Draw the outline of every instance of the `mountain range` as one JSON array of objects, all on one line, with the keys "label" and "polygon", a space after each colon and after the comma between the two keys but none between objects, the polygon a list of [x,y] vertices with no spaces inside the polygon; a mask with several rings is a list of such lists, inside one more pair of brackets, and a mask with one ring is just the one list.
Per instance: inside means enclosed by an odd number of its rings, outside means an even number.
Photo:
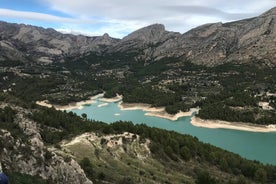
[{"label": "mountain range", "polygon": [[276,8],[275,7],[257,17],[233,22],[223,23],[212,23],[203,25],[195,28],[183,34],[175,32],[166,31],[164,25],[160,24],[155,24],[145,27],[133,32],[121,39],[112,38],[107,34],[100,36],[91,37],[80,35],[63,34],[50,28],[46,29],[39,27],[29,25],[0,22],[0,59],[20,60],[27,62],[36,62],[45,64],[55,62],[63,62],[68,58],[76,58],[87,55],[93,51],[99,54],[128,53],[132,53],[137,61],[141,61],[148,64],[164,58],[172,57],[190,61],[196,64],[208,66],[218,65],[229,62],[248,63],[257,62],[263,65],[271,67],[275,66],[276,62]]}]

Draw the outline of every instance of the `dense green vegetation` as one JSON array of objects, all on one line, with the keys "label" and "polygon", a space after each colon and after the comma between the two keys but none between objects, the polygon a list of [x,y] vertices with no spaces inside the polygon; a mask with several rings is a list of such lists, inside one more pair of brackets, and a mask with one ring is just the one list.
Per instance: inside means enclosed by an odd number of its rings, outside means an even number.
[{"label": "dense green vegetation", "polygon": [[[111,55],[107,53],[95,53],[76,59],[70,58],[64,63],[55,63],[46,66],[36,65],[31,67],[18,62],[2,62],[2,66],[7,69],[0,73],[0,77],[4,79],[1,83],[3,84],[0,89],[26,101],[47,100],[52,103],[64,105],[73,102],[79,101],[101,92],[105,91],[105,97],[113,97],[118,93],[124,96],[123,102],[136,103],[148,103],[154,106],[165,106],[168,113],[175,114],[180,110],[187,111],[192,107],[200,106],[202,109],[199,116],[203,118],[247,122],[262,124],[268,124],[275,123],[275,110],[265,111],[256,105],[262,100],[270,103],[271,107],[275,107],[275,99],[266,96],[266,92],[275,93],[276,85],[275,79],[276,75],[274,68],[265,67],[257,64],[238,64],[233,62],[213,67],[209,67],[194,65],[189,61],[177,58],[164,58],[160,60],[149,63],[145,63],[135,59],[136,53],[129,53],[127,54],[119,52]],[[7,66],[16,67],[24,77],[19,77],[18,74],[11,72]]]},{"label": "dense green vegetation", "polygon": [[[77,116],[71,112],[67,113],[58,111],[52,108],[43,108],[43,110],[34,113],[32,117],[33,119],[43,125],[44,127],[43,131],[41,133],[42,138],[46,143],[50,144],[54,144],[59,142],[64,139],[75,136],[88,131],[93,131],[99,129],[98,127],[104,128],[107,125],[103,123],[92,121],[86,121],[86,119],[83,119]],[[52,127],[56,128],[56,131],[52,131],[54,130],[46,127]],[[63,131],[58,131],[61,129]]]},{"label": "dense green vegetation", "polygon": [[0,67],[11,67],[23,65],[24,64],[20,61],[16,60],[0,60]]},{"label": "dense green vegetation", "polygon": [[2,126],[7,126],[13,122],[15,113],[16,113],[11,107],[7,106],[2,109],[0,109],[0,122]]},{"label": "dense green vegetation", "polygon": [[271,111],[267,111],[261,110],[258,106],[258,98],[252,96],[247,92],[223,92],[218,95],[210,95],[207,99],[202,102],[201,108],[198,115],[200,118],[207,119],[217,119],[229,121],[234,122],[250,122],[258,124],[276,124],[276,113]]},{"label": "dense green vegetation", "polygon": [[33,176],[26,174],[18,173],[15,172],[11,173],[7,173],[9,178],[9,183],[12,184],[50,184],[51,182],[45,180],[38,176]]},{"label": "dense green vegetation", "polygon": [[[53,103],[62,105],[86,99],[90,96],[106,91],[105,97],[113,97],[118,93],[124,96],[123,102],[136,103],[148,103],[154,106],[165,106],[167,112],[174,114],[180,110],[187,111],[192,107],[201,107],[198,116],[204,119],[216,119],[239,122],[248,122],[260,124],[276,124],[275,101],[275,96],[268,96],[266,92],[275,93],[276,85],[276,77],[275,68],[264,67],[260,65],[240,64],[225,64],[214,67],[197,66],[188,61],[175,58],[167,58],[150,63],[145,63],[135,60],[135,53],[128,54],[120,53],[113,55],[92,53],[91,55],[75,60],[69,59],[64,63],[54,63],[48,66],[35,64],[31,66],[16,61],[0,62],[0,90],[5,93],[0,93],[0,99],[29,109],[37,109],[29,116],[41,125],[41,135],[46,144],[50,146],[57,146],[60,141],[71,138],[85,132],[95,132],[100,135],[118,133],[126,131],[140,135],[143,143],[147,138],[151,140],[150,149],[155,159],[159,160],[168,167],[168,163],[194,163],[207,166],[199,169],[193,169],[190,174],[191,178],[196,178],[196,183],[222,183],[219,177],[215,176],[213,172],[205,172],[209,168],[216,168],[226,173],[240,177],[239,183],[245,183],[246,179],[262,183],[273,183],[275,179],[275,166],[263,165],[258,162],[245,160],[238,156],[210,145],[201,143],[194,137],[154,128],[150,128],[145,125],[135,125],[130,122],[119,122],[108,124],[87,119],[85,115],[81,118],[72,113],[67,113],[45,108],[39,108],[34,105],[35,100],[48,100]],[[10,131],[12,136],[23,139],[28,139],[14,121],[16,111],[7,106],[0,109],[0,128]],[[92,163],[84,159],[79,162],[90,179],[98,181],[107,177],[102,173],[95,171]],[[15,178],[24,183],[25,181],[39,183],[44,181],[24,175],[20,176],[15,174]],[[268,102],[273,109],[267,110],[259,107],[259,101]],[[133,183],[130,177],[121,178],[121,183]],[[0,141],[2,149],[9,142]],[[142,176],[144,171],[140,171]]]},{"label": "dense green vegetation", "polygon": [[94,177],[95,173],[95,172],[92,164],[90,160],[88,160],[90,159],[86,157],[82,159],[79,164],[80,164],[80,165],[84,171],[87,177],[91,180],[93,180],[95,176]]},{"label": "dense green vegetation", "polygon": [[[0,108],[0,127],[1,129],[5,129],[11,132],[12,135],[16,137],[21,137],[22,139],[22,131],[17,124],[13,123],[14,122],[15,114],[16,116],[16,111],[11,108],[12,107],[7,106],[3,108]],[[0,141],[0,147],[4,147],[2,146],[6,143],[4,141],[3,143],[1,139]]]}]

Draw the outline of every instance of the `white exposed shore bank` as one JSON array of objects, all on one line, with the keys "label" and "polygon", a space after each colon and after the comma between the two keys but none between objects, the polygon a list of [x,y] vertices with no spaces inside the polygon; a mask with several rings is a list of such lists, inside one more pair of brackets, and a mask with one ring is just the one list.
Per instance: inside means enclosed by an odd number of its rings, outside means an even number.
[{"label": "white exposed shore bank", "polygon": [[193,113],[198,111],[198,109],[194,108],[187,112],[183,112],[181,111],[174,115],[170,114],[169,114],[166,112],[164,107],[150,107],[152,106],[148,104],[138,103],[126,103],[120,102],[119,105],[118,105],[121,110],[142,110],[146,112],[145,115],[148,116],[152,116],[161,118],[168,119],[172,121],[176,121],[178,118],[186,116],[191,116]]},{"label": "white exposed shore bank", "polygon": [[99,94],[91,97],[87,100],[82,101],[73,103],[68,103],[70,104],[62,106],[60,105],[56,105],[50,104],[47,100],[39,101],[36,102],[37,105],[44,106],[49,108],[53,107],[58,110],[67,110],[78,109],[82,109],[84,105],[91,104],[95,103],[95,99],[96,99],[103,96],[105,94],[101,93],[103,94]]},{"label": "white exposed shore bank", "polygon": [[252,124],[248,123],[234,122],[230,122],[218,120],[204,120],[197,117],[192,117],[191,122],[192,125],[194,126],[207,128],[211,128],[215,129],[216,128],[231,129],[244,131],[259,132],[276,132],[276,125],[269,125],[265,126]]},{"label": "white exposed shore bank", "polygon": [[123,96],[118,94],[117,93],[116,97],[110,98],[101,98],[100,101],[104,102],[111,103],[114,102],[112,103],[117,102],[118,102],[122,100],[123,98]]}]

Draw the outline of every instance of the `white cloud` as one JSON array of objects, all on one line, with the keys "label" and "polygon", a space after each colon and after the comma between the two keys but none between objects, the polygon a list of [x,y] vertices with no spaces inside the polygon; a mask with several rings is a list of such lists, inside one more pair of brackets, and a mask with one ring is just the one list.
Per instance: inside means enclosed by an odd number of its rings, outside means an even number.
[{"label": "white cloud", "polygon": [[[140,0],[134,2],[130,0],[79,0],[78,1],[72,0],[43,0],[49,3],[50,7],[52,9],[77,16],[96,17],[100,16],[101,17],[124,20],[150,20],[170,16],[190,14],[190,13],[197,14],[203,14],[207,16],[210,14],[209,16],[219,16],[227,14],[236,14],[259,13],[275,6],[275,0],[242,0],[244,1],[236,0],[195,0],[191,1],[185,0]],[[183,11],[175,11],[174,9],[170,9],[170,7],[184,7]]]},{"label": "white cloud", "polygon": [[[108,20],[112,19],[119,23],[124,22],[134,26],[132,30],[138,26],[156,23],[161,23],[171,30],[182,32],[184,32],[191,28],[191,25],[186,25],[192,21],[186,20],[189,16],[193,19],[199,18],[195,21],[199,24],[191,24],[195,26],[206,23],[210,23],[209,21],[215,20],[221,22],[236,20],[255,16],[275,6],[275,0],[242,0],[244,1],[236,0],[195,0],[191,1],[185,0],[141,0],[137,1],[125,0],[77,0],[79,1],[71,0],[43,0],[48,3],[52,9],[58,11],[75,16],[89,18],[102,17]],[[183,20],[180,23],[179,20]]]},{"label": "white cloud", "polygon": [[[89,36],[100,36],[104,34],[104,33],[108,33],[111,36],[117,38],[121,38],[123,37],[134,30],[141,28],[140,24],[136,24],[131,22],[127,22],[121,21],[119,22],[115,20],[110,20],[103,25],[94,27],[93,26],[85,25],[85,27],[81,26],[82,25],[69,24],[65,24],[61,25],[58,29],[57,27],[56,30],[63,33],[77,34],[75,35],[81,34]],[[143,25],[141,26],[147,26],[145,25],[147,24]]]},{"label": "white cloud", "polygon": [[122,37],[135,30],[144,26],[155,23],[160,23],[165,25],[168,30],[172,31],[185,32],[192,28],[206,23],[217,22],[225,22],[256,16],[276,5],[275,0],[241,0],[195,0],[191,1],[185,0],[141,0],[137,1],[125,0],[76,0],[42,0],[43,4],[49,6],[46,8],[69,15],[72,18],[67,18],[46,14],[27,12],[22,12],[4,9],[0,9],[0,16],[5,16],[37,20],[51,21],[63,24],[54,28],[57,28],[55,29],[72,32],[80,32],[89,35],[101,35],[106,32],[115,37]]}]

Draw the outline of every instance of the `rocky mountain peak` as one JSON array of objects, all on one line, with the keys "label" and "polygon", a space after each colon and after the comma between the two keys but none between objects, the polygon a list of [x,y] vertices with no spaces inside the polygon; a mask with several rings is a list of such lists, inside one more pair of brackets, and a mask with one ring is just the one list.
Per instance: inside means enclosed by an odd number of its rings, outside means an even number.
[{"label": "rocky mountain peak", "polygon": [[105,39],[110,37],[108,33],[104,33],[102,37]]},{"label": "rocky mountain peak", "polygon": [[127,36],[123,38],[123,41],[134,40],[139,40],[147,42],[157,42],[166,31],[165,30],[165,26],[161,24],[154,24],[137,30]]}]

